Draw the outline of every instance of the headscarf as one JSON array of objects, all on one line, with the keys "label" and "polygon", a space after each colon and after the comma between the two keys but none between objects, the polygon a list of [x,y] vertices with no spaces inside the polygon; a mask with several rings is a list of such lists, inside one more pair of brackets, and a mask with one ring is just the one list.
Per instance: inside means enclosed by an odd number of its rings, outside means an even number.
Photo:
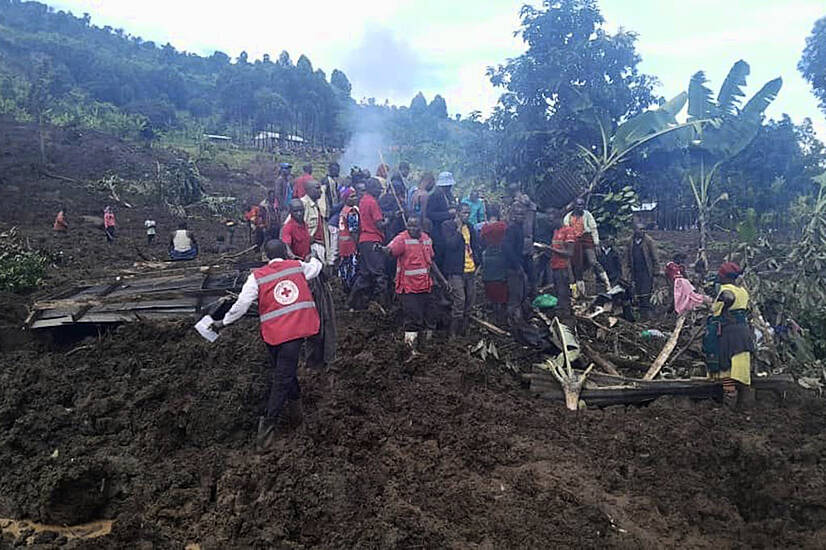
[{"label": "headscarf", "polygon": [[734,280],[742,274],[742,270],[738,264],[734,262],[724,262],[720,267],[718,271],[718,279],[723,280]]}]

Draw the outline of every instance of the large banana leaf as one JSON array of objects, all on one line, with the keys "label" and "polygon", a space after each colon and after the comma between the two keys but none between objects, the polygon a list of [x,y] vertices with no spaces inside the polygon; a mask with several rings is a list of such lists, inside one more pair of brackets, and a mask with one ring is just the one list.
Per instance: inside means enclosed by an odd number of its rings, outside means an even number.
[{"label": "large banana leaf", "polygon": [[782,86],[782,78],[779,77],[768,82],[746,103],[741,112],[741,116],[748,118],[753,118],[758,120],[772,101],[777,97]]},{"label": "large banana leaf", "polygon": [[684,92],[668,101],[658,109],[646,111],[626,121],[617,128],[612,140],[612,148],[617,153],[623,153],[636,142],[649,135],[659,132],[677,124],[676,116],[683,108],[687,100],[687,94]]},{"label": "large banana leaf", "polygon": [[717,100],[718,111],[720,115],[733,115],[741,100],[745,95],[743,88],[746,84],[746,78],[750,72],[750,67],[745,61],[741,60],[733,65],[728,74],[720,90]]},{"label": "large banana leaf", "polygon": [[692,76],[689,84],[688,93],[688,114],[690,118],[703,119],[717,117],[717,109],[712,100],[712,91],[706,86],[707,80],[703,71],[699,71]]}]

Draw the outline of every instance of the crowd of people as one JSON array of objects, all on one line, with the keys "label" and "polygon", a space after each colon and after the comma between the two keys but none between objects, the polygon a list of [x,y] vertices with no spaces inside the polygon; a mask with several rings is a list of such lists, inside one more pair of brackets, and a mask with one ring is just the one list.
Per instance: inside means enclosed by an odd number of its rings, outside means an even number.
[{"label": "crowd of people", "polygon": [[[334,359],[336,350],[336,320],[330,281],[337,277],[347,296],[347,308],[354,313],[374,305],[382,310],[397,302],[402,309],[404,339],[412,358],[441,328],[450,340],[465,333],[476,315],[477,289],[481,289],[492,320],[517,334],[528,322],[533,297],[553,294],[555,313],[563,322],[573,319],[572,302],[589,294],[584,275],[592,271],[597,291],[620,306],[627,320],[650,317],[655,277],[663,275],[673,290],[670,305],[679,313],[704,303],[713,304],[705,346],[711,376],[723,379],[727,393],[749,382],[750,340],[744,313],[748,306],[748,294],[737,282],[741,270],[734,264],[725,264],[720,272],[721,291],[714,300],[697,293],[687,279],[685,255],[678,254],[660,270],[656,244],[641,225],[636,225],[625,252],[618,251],[614,234],[600,234],[598,223],[582,198],[575,199],[568,209],[538,205],[514,182],[498,200],[489,200],[471,185],[463,199],[456,196],[457,181],[451,172],[421,173],[415,186],[410,184],[411,166],[403,162],[394,170],[382,162],[373,174],[357,167],[343,177],[338,163],[329,163],[325,177],[317,179],[310,163],[294,179],[290,163],[280,163],[274,184],[262,201],[247,208],[243,217],[249,228],[249,242],[266,256],[266,265],[252,271],[235,303],[211,328],[218,332],[241,317],[257,300],[262,337],[269,349],[275,377],[266,410],[259,423],[259,445],[268,448],[282,426],[300,422],[302,416],[297,371],[302,342],[306,340],[307,366],[320,368]],[[169,238],[169,258],[174,261],[194,259],[198,254],[198,241],[183,221]],[[112,207],[106,207],[102,221],[107,241],[114,242],[117,225]],[[69,232],[66,208],[61,209],[54,222],[55,233]],[[144,222],[148,247],[153,244],[158,226],[153,219]]]}]

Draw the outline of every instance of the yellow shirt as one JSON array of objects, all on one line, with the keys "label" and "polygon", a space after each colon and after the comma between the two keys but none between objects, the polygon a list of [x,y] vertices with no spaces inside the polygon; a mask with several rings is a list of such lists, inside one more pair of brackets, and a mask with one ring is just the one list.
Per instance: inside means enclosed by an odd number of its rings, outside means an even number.
[{"label": "yellow shirt", "polygon": [[[729,309],[732,310],[745,310],[748,308],[749,300],[749,295],[746,289],[732,284],[725,284],[720,286],[720,294],[725,291],[731,292],[735,296],[735,301]],[[712,306],[712,314],[715,316],[719,316],[722,312],[724,306],[723,302],[719,300],[719,293],[718,298]]]},{"label": "yellow shirt", "polygon": [[470,243],[470,232],[468,226],[463,224],[461,229],[461,233],[465,244],[465,253],[464,272],[469,273],[474,272],[476,268],[475,263],[473,259],[472,249]]}]

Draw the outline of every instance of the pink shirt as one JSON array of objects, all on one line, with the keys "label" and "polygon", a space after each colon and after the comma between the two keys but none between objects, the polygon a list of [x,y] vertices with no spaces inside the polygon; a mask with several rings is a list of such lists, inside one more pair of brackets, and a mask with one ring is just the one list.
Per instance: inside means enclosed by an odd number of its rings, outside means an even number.
[{"label": "pink shirt", "polygon": [[104,227],[109,228],[109,227],[113,227],[116,225],[115,216],[112,212],[109,212],[104,214]]}]

